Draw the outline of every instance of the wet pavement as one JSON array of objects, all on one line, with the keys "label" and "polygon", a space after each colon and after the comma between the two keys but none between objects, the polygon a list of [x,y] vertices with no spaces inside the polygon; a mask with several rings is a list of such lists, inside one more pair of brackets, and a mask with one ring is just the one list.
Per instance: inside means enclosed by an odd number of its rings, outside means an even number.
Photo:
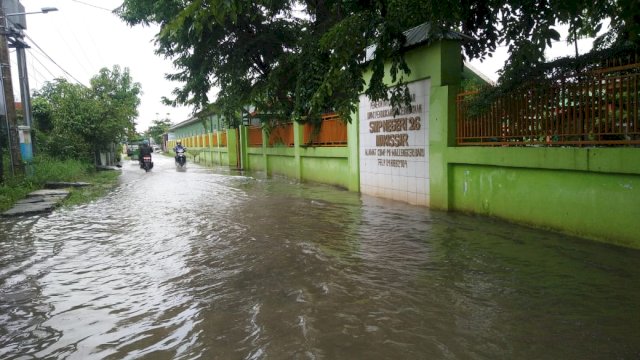
[{"label": "wet pavement", "polygon": [[436,211],[365,196],[332,187],[218,168],[210,169],[191,164],[183,171],[176,171],[171,158],[155,155],[155,168],[147,174],[134,162],[124,163],[121,183],[111,194],[93,203],[29,217],[0,218],[0,359],[608,359],[640,359],[640,252],[513,225],[490,219]]}]

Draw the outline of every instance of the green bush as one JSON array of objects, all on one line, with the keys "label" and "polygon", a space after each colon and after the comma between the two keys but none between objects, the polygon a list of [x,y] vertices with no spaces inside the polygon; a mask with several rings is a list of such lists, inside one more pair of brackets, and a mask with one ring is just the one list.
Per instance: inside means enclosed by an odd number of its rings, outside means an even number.
[{"label": "green bush", "polygon": [[[82,181],[100,184],[99,186],[77,190],[78,194],[72,193],[73,203],[79,203],[102,195],[109,187],[115,183],[119,172],[97,172],[92,162],[71,159],[61,160],[43,155],[35,156],[33,163],[27,171],[27,175],[11,176],[11,172],[5,171],[5,181],[0,186],[0,212],[7,210],[17,201],[25,197],[32,191],[43,188],[46,182],[75,182]],[[5,157],[5,165],[9,158]]]},{"label": "green bush", "polygon": [[60,160],[46,156],[37,156],[34,158],[33,169],[33,174],[29,178],[34,182],[42,186],[48,181],[80,181],[96,171],[94,165],[87,161],[71,159]]}]

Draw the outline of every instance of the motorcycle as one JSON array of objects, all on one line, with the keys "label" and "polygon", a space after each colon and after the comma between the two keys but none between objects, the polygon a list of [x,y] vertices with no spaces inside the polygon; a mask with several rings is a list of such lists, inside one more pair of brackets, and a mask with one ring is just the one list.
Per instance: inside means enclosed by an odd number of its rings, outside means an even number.
[{"label": "motorcycle", "polygon": [[149,172],[153,167],[153,163],[150,155],[144,155],[143,158],[142,162],[140,166],[143,169],[147,172]]},{"label": "motorcycle", "polygon": [[186,166],[186,157],[185,153],[183,149],[180,149],[176,151],[175,163],[177,167],[182,168],[185,166]]}]

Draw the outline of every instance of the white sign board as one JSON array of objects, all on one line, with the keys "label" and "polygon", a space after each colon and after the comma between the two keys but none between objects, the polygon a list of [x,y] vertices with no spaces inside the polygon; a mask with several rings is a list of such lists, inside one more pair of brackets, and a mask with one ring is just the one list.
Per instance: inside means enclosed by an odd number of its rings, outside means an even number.
[{"label": "white sign board", "polygon": [[429,206],[429,155],[428,151],[429,99],[430,79],[409,83],[409,89],[412,99],[410,106],[399,109],[398,114],[394,115],[394,110],[386,100],[373,102],[365,95],[360,95],[359,112],[359,125],[360,147],[359,151],[360,167],[360,191],[365,194],[407,202],[411,204]]}]

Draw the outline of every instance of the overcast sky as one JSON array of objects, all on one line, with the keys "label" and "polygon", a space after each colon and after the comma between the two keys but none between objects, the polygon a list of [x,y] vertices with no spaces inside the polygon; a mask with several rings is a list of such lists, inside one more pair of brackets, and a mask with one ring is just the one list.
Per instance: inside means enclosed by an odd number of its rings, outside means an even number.
[{"label": "overcast sky", "polygon": [[[171,91],[180,84],[163,79],[165,74],[175,72],[171,61],[155,54],[153,40],[158,28],[140,26],[130,27],[110,12],[121,4],[122,0],[21,0],[26,12],[38,11],[43,7],[57,7],[59,11],[46,14],[27,14],[26,42],[32,47],[26,53],[30,86],[31,90],[38,89],[46,82],[62,76],[70,81],[89,85],[89,79],[97,74],[101,68],[106,67],[110,69],[115,65],[129,68],[133,80],[141,84],[143,93],[137,121],[137,131],[145,131],[154,119],[168,117],[174,124],[187,119],[191,116],[191,108],[182,107],[176,108],[166,106],[161,103],[162,96],[171,97]],[[497,79],[497,71],[503,66],[507,48],[500,47],[493,57],[483,62],[471,61],[472,65],[493,80]],[[556,43],[548,53],[548,58],[555,58],[573,51],[573,47],[567,47],[564,42]],[[12,51],[12,70],[16,95],[19,90],[17,84],[17,67],[15,63],[15,51]],[[581,52],[590,50],[591,41],[583,40],[579,42]]]},{"label": "overcast sky", "polygon": [[[32,91],[39,88],[46,82],[56,78],[63,77],[74,83],[79,82],[88,86],[90,78],[98,74],[99,70],[104,67],[111,69],[114,65],[129,68],[133,80],[141,84],[143,93],[136,122],[138,131],[145,131],[154,119],[168,117],[172,122],[177,123],[190,117],[192,108],[183,107],[175,108],[161,104],[161,96],[171,97],[171,91],[180,84],[163,79],[165,74],[175,72],[171,61],[154,54],[153,36],[157,33],[157,27],[129,26],[110,12],[123,2],[118,0],[21,0],[26,12],[39,11],[43,7],[57,7],[58,11],[45,14],[30,14],[26,16],[27,22],[26,41],[31,47],[26,53],[29,82]],[[14,80],[14,92],[18,92],[15,52],[12,48],[12,76]]]}]

